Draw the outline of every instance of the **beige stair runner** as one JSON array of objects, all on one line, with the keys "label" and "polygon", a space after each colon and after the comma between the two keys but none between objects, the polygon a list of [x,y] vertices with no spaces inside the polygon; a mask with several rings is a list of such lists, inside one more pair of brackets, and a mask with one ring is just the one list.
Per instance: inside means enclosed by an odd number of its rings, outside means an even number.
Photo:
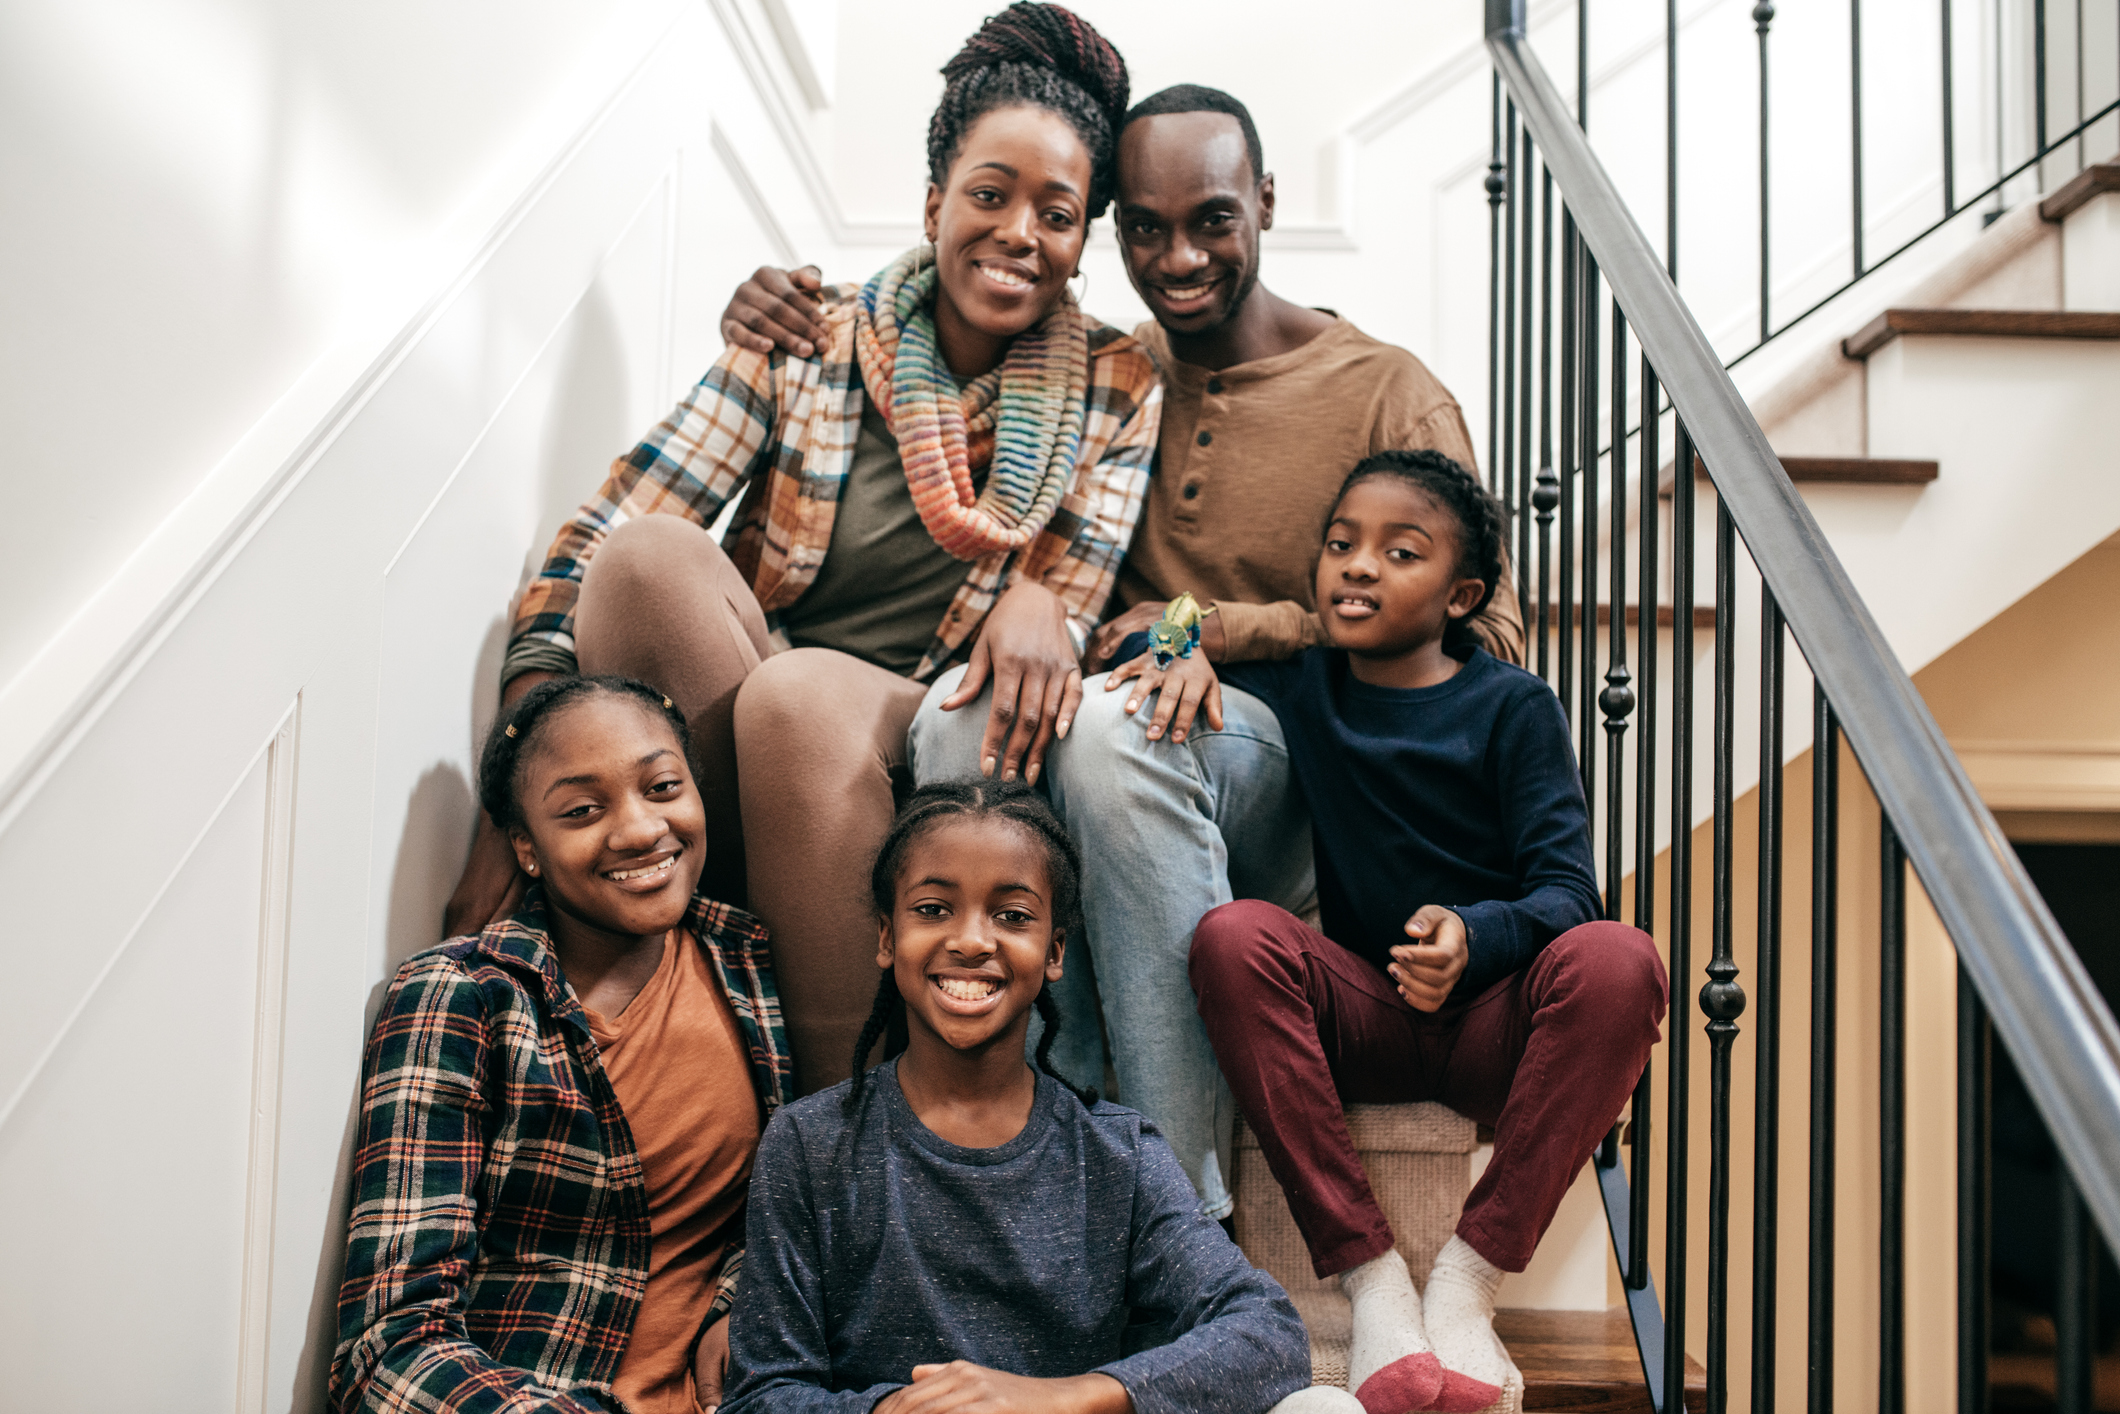
[{"label": "beige stair runner", "polygon": [[[1409,1269],[1423,1286],[1438,1252],[1454,1231],[1470,1186],[1470,1156],[1477,1143],[1475,1124],[1439,1104],[1419,1103],[1395,1105],[1350,1105],[1346,1112],[1352,1138]],[[1235,1142],[1236,1239],[1253,1264],[1272,1275],[1287,1289],[1311,1336],[1313,1383],[1346,1386],[1351,1323],[1350,1304],[1335,1281],[1315,1278],[1304,1242],[1253,1135],[1240,1121]],[[1492,1408],[1502,1414],[1521,1414],[1524,1380],[1513,1364],[1503,1396]]]}]

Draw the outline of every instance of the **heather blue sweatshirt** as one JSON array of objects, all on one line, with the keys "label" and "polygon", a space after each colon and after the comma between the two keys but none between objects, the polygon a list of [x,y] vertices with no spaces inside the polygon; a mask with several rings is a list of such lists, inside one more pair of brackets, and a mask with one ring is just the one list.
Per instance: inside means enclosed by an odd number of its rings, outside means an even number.
[{"label": "heather blue sweatshirt", "polygon": [[[1138,1414],[1260,1414],[1310,1381],[1308,1337],[1284,1292],[1197,1210],[1197,1199],[1167,1143],[1140,1114],[1108,1103],[1089,1108],[1043,1074],[1023,1133],[996,1149],[965,1149],[936,1136],[911,1112],[889,1061],[872,1072],[866,1097],[851,1118],[841,1108],[851,1082],[782,1108],[763,1135],[750,1183],[746,1263],[730,1329],[732,1385],[723,1414],[854,1414],[908,1382],[913,1365],[961,1360],[1042,1379],[1103,1372],[1126,1387]],[[1121,1335],[1135,1307],[1167,1323],[1172,1342],[1122,1357]]]},{"label": "heather blue sweatshirt", "polygon": [[1292,767],[1312,813],[1322,930],[1328,937],[1383,968],[1392,946],[1408,943],[1402,926],[1421,905],[1437,904],[1457,912],[1467,926],[1469,961],[1449,1000],[1460,1004],[1525,966],[1557,935],[1600,916],[1601,909],[1578,770],[1559,703],[1542,679],[1475,648],[1449,681],[1423,689],[1385,689],[1356,681],[1344,652],[1320,645],[1288,661],[1228,664],[1225,680],[1266,700],[1282,723]]}]

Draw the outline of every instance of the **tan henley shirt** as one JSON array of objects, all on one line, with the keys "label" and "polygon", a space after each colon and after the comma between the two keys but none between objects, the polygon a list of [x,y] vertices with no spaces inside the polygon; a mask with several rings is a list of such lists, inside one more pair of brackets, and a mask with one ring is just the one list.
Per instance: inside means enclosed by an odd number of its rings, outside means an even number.
[{"label": "tan henley shirt", "polygon": [[[1217,605],[1229,661],[1289,657],[1323,638],[1313,605],[1313,570],[1325,516],[1345,476],[1363,457],[1387,449],[1434,449],[1476,471],[1476,459],[1459,407],[1446,388],[1409,352],[1361,333],[1342,316],[1331,327],[1294,351],[1214,371],[1174,360],[1162,328],[1150,321],[1135,331],[1161,369],[1166,390],[1156,472],[1116,589],[1120,606],[1167,600],[1185,590]],[[1510,663],[1523,661],[1523,635],[1512,572],[1505,558],[1502,581],[1473,625],[1488,651]]]}]

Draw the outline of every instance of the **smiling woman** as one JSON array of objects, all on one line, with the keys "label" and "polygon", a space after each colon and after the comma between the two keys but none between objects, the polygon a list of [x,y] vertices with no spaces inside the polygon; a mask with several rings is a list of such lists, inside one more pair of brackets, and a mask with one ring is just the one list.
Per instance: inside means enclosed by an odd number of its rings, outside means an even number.
[{"label": "smiling woman", "polygon": [[387,994],[368,1047],[332,1396],[338,1410],[449,1410],[488,1406],[499,1388],[568,1414],[620,1405],[639,1414],[691,1414],[720,1405],[729,1312],[743,1260],[743,1208],[762,1122],[785,1100],[788,1071],[763,931],[754,918],[696,892],[705,852],[705,811],[687,763],[687,725],[666,696],[636,680],[574,677],[548,681],[523,694],[496,722],[481,759],[482,802],[532,883],[512,918],[405,962]]},{"label": "smiling woman", "polygon": [[[871,920],[859,866],[884,835],[922,686],[950,665],[968,663],[958,706],[987,694],[985,749],[1007,772],[1037,777],[1049,742],[1066,733],[1081,694],[1080,649],[1105,608],[1142,504],[1161,411],[1152,361],[1134,339],[1086,318],[1067,294],[1091,222],[1111,200],[1114,136],[1128,96],[1125,64],[1093,28],[1057,5],[1018,3],[990,19],[944,70],[947,85],[930,127],[924,242],[859,287],[834,291],[824,308],[825,344],[797,358],[730,348],[671,416],[614,465],[601,491],[563,528],[519,606],[504,671],[506,701],[556,673],[620,672],[666,691],[691,727],[709,851],[702,878],[713,896],[747,902],[770,926],[802,1092],[840,1080],[865,1008]],[[525,879],[525,857],[488,821],[447,916],[450,931],[469,931],[504,913]],[[719,545],[704,530],[736,496],[742,502]]]}]

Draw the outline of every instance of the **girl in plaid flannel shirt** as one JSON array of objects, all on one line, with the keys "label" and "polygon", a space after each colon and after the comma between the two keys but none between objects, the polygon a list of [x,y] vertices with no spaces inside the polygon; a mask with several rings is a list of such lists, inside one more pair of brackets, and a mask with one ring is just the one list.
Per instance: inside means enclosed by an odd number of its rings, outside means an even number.
[{"label": "girl in plaid flannel shirt", "polygon": [[533,884],[513,917],[407,960],[389,988],[368,1045],[331,1397],[337,1411],[535,1411],[694,1414],[719,1404],[727,1321],[743,1257],[743,1211],[760,1127],[787,1097],[788,1067],[762,929],[752,917],[695,891],[706,849],[703,806],[687,765],[686,722],[661,693],[633,680],[564,678],[530,691],[496,722],[481,762],[482,799]]}]

